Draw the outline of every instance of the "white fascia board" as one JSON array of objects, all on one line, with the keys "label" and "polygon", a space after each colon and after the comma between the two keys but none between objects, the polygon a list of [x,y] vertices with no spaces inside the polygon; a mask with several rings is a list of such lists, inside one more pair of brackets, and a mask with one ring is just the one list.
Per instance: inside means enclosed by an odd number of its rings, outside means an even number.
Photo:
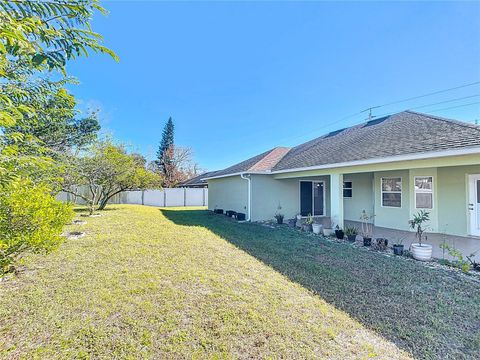
[{"label": "white fascia board", "polygon": [[232,173],[222,175],[209,177],[203,179],[206,180],[215,179],[228,177],[239,176],[243,174],[253,174],[262,175],[271,174],[271,172],[269,171],[244,171],[240,172]]}]

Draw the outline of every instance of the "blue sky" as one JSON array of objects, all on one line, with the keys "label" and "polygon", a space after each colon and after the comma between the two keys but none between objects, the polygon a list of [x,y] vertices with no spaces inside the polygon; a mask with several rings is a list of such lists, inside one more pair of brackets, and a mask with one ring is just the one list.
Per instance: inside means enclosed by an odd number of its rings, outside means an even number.
[{"label": "blue sky", "polygon": [[[176,128],[176,145],[192,147],[198,164],[209,170],[220,169],[278,145],[293,146],[333,130],[361,122],[366,118],[366,113],[343,119],[366,108],[469,83],[480,81],[480,3],[375,2],[353,3],[297,2],[208,2],[106,1],[102,4],[111,12],[107,17],[95,16],[93,23],[94,30],[104,35],[106,44],[120,56],[119,64],[105,56],[96,55],[69,63],[69,73],[79,79],[81,84],[70,89],[81,100],[80,109],[99,108],[103,130],[151,159],[154,157],[165,121],[172,115]],[[462,106],[480,101],[480,84],[376,109],[372,112],[378,115],[426,105],[417,111],[469,121],[480,119],[480,104]]]}]

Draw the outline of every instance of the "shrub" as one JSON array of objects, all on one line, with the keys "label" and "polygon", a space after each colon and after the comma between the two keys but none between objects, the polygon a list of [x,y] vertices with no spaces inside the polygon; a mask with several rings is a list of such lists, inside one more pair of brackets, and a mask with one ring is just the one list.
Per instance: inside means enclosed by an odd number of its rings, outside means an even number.
[{"label": "shrub", "polygon": [[52,195],[48,186],[44,185],[37,185],[28,180],[15,180],[0,189],[0,274],[14,270],[15,263],[21,255],[27,251],[38,252],[42,251],[49,252],[62,242],[61,232],[64,225],[73,219],[73,211],[70,205],[59,202]]}]

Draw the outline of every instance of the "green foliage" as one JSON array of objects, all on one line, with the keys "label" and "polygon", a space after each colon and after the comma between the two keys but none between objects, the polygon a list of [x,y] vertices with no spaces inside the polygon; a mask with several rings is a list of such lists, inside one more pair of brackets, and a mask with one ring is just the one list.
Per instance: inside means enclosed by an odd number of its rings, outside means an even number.
[{"label": "green foliage", "polygon": [[0,271],[8,270],[19,255],[28,250],[50,250],[60,242],[60,233],[63,225],[71,216],[71,208],[56,201],[53,196],[61,181],[55,152],[61,152],[75,146],[80,147],[92,140],[98,130],[98,123],[94,115],[84,119],[75,119],[75,100],[64,88],[66,84],[75,82],[66,76],[66,65],[69,60],[88,55],[89,51],[105,53],[117,59],[115,54],[101,44],[102,37],[90,28],[91,17],[95,11],[105,12],[96,0],[0,0],[0,241]]},{"label": "green foliage", "polygon": [[[110,50],[101,45],[102,37],[93,31],[89,24],[94,11],[106,12],[99,5],[97,0],[55,0],[43,1],[26,0],[22,1],[0,0],[0,129],[1,137],[0,150],[2,157],[0,161],[0,172],[4,175],[2,182],[10,181],[19,176],[16,172],[11,173],[5,165],[14,161],[20,161],[24,163],[33,160],[27,156],[22,160],[8,158],[12,151],[17,157],[33,154],[43,156],[42,142],[50,138],[50,128],[54,127],[51,120],[62,121],[73,118],[73,98],[67,95],[63,87],[70,79],[65,78],[67,61],[82,56],[88,56],[88,51],[107,53],[116,59],[116,55]],[[92,128],[92,123],[66,124],[72,130],[81,132],[85,127]],[[55,82],[45,75],[54,71],[61,79]],[[10,152],[10,146],[16,147]],[[61,135],[52,137],[59,139]]]},{"label": "green foliage", "polygon": [[415,214],[414,213],[413,219],[409,220],[408,222],[411,228],[416,231],[416,236],[420,245],[422,244],[422,240],[425,232],[428,228],[424,225],[430,220],[429,217],[429,212],[425,210],[420,210],[420,211]]},{"label": "green foliage", "polygon": [[[104,141],[98,141],[91,145],[85,153],[77,157],[70,156],[65,158],[63,191],[73,194],[85,200],[89,206],[91,214],[98,207],[99,211],[105,208],[109,199],[122,192],[132,190],[140,190],[160,188],[162,179],[159,174],[145,168],[146,160],[138,154],[128,154],[123,146],[114,144],[109,140]],[[83,191],[86,187],[88,191]]]},{"label": "green foliage", "polygon": [[27,179],[18,181],[13,181],[0,191],[0,275],[13,269],[13,264],[17,258],[27,251],[50,251],[60,244],[62,240],[60,233],[64,225],[73,219],[73,211],[69,205],[57,201],[50,193],[50,189],[45,185],[37,185]]},{"label": "green foliage", "polygon": [[443,242],[440,246],[441,249],[448,252],[450,256],[454,258],[455,260],[451,262],[449,261],[445,261],[445,264],[450,265],[456,267],[460,269],[465,273],[469,272],[471,267],[470,263],[466,260],[464,260],[462,253],[452,245],[450,245],[445,242]]},{"label": "green foliage", "polygon": [[359,234],[358,233],[358,229],[354,226],[347,226],[345,229],[345,233],[347,236],[351,236]]},{"label": "green foliage", "polygon": [[168,154],[169,154],[168,150],[174,146],[174,126],[173,121],[170,116],[165,126],[162,135],[162,139],[159,148],[157,152],[157,158],[156,163],[163,174],[165,174],[166,168],[170,164],[172,160]]},{"label": "green foliage", "polygon": [[308,225],[312,225],[314,222],[314,216],[313,218],[312,214],[308,214],[308,215],[304,223]]},{"label": "green foliage", "polygon": [[5,130],[7,144],[14,144],[13,138],[14,134],[21,134],[37,140],[34,145],[28,148],[26,142],[21,143],[27,153],[38,153],[43,149],[48,151],[51,156],[55,156],[56,153],[69,151],[73,148],[81,148],[95,139],[100,128],[96,113],[91,114],[85,118],[80,119],[76,118],[77,111],[75,110],[76,102],[75,98],[64,89],[54,86],[44,90],[44,97],[30,101],[29,105],[37,110],[31,118],[24,117],[18,120],[14,126],[7,127]]}]

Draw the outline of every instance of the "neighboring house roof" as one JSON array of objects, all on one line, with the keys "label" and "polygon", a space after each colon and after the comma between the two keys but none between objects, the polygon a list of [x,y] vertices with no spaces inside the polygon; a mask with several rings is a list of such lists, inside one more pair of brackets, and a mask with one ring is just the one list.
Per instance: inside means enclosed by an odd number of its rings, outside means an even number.
[{"label": "neighboring house roof", "polygon": [[427,152],[480,146],[480,126],[434,116],[409,111],[405,111],[396,114],[371,120],[365,123],[344,129],[335,131],[313,140],[295,147],[275,166],[274,171],[356,161]]},{"label": "neighboring house roof", "polygon": [[[366,160],[387,158],[404,155],[406,156],[438,151],[480,147],[480,126],[458,121],[410,111],[404,111],[399,113],[371,120],[367,122],[347,128],[334,131],[293,148],[276,148],[220,171],[208,177],[221,177],[244,172],[257,172],[261,173],[280,172],[296,169],[331,165]],[[268,162],[268,155],[278,161],[272,166],[275,161],[263,167],[256,164]],[[272,152],[277,149],[285,149],[274,156]]]},{"label": "neighboring house roof", "polygon": [[215,175],[216,171],[212,171],[210,172],[206,172],[204,173],[189,179],[177,185],[177,187],[190,187],[203,186],[207,186],[208,184],[206,180],[205,179],[211,176]]},{"label": "neighboring house roof", "polygon": [[227,168],[223,170],[218,171],[214,174],[208,177],[219,177],[232,174],[242,173],[263,172],[270,171],[281,159],[289,150],[289,148],[283,147],[277,147],[272,149],[234,165]]}]

